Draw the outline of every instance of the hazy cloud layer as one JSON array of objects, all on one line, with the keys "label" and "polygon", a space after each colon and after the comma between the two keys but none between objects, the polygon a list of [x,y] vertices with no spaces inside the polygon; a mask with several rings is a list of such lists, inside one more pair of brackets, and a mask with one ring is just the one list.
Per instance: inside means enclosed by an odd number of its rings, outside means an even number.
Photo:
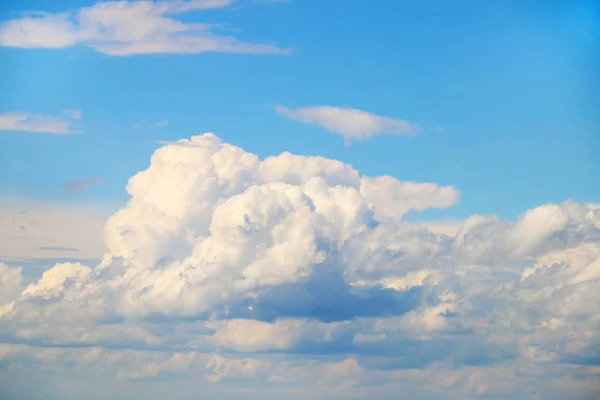
[{"label": "hazy cloud layer", "polygon": [[[165,145],[153,154],[150,167],[131,178],[126,189],[131,197],[127,205],[111,216],[104,225],[107,250],[98,266],[72,262],[58,263],[33,282],[24,282],[21,269],[0,264],[0,360],[12,377],[21,376],[10,364],[44,377],[44,368],[64,375],[72,397],[82,391],[73,378],[104,382],[96,396],[108,396],[109,387],[122,388],[121,396],[136,387],[135,398],[165,398],[163,390],[177,390],[178,398],[252,398],[330,398],[335,397],[390,398],[400,390],[407,397],[423,399],[461,398],[590,399],[600,374],[600,315],[597,304],[600,281],[600,206],[569,201],[561,204],[545,204],[526,211],[517,221],[504,221],[494,216],[473,215],[451,229],[430,230],[424,225],[403,220],[405,212],[452,206],[460,198],[456,188],[428,183],[403,182],[391,177],[367,177],[340,161],[285,153],[262,160],[209,134]],[[18,378],[7,382],[9,388],[17,388]],[[141,379],[146,383],[143,388],[134,384]]]},{"label": "hazy cloud layer", "polygon": [[290,108],[280,105],[273,107],[280,114],[288,118],[308,124],[319,126],[342,136],[346,144],[350,144],[354,140],[361,140],[368,139],[375,135],[384,134],[394,135],[411,134],[418,133],[420,127],[407,121],[377,115],[369,112],[346,107],[320,106],[309,106],[297,108]]},{"label": "hazy cloud layer", "polygon": [[27,198],[5,198],[0,203],[0,255],[5,259],[37,259],[63,257],[69,257],[99,259],[104,251],[103,226],[106,219],[116,207],[112,205],[94,206],[75,204],[59,204],[48,202],[35,201]]},{"label": "hazy cloud layer", "polygon": [[0,45],[9,47],[32,48],[65,48],[77,45],[85,45],[101,53],[113,56],[122,56],[155,53],[192,53],[215,52],[240,53],[284,53],[288,51],[271,44],[254,43],[241,41],[232,36],[221,35],[214,32],[216,27],[208,24],[187,22],[177,18],[190,11],[226,7],[234,2],[231,0],[174,0],[170,1],[117,1],[99,2],[92,6],[59,13],[34,13],[23,18],[10,20],[0,23]]}]

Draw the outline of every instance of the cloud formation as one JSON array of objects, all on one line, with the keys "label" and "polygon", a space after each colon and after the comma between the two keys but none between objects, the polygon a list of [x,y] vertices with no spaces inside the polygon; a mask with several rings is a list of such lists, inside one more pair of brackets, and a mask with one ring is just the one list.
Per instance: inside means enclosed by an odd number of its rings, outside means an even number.
[{"label": "cloud formation", "polygon": [[143,1],[117,1],[99,2],[92,6],[79,9],[74,12],[51,13],[38,13],[19,19],[9,20],[0,24],[0,45],[8,47],[33,48],[65,48],[77,45],[85,45],[103,54],[114,56],[157,53],[195,53],[212,52],[282,54],[288,51],[271,44],[262,44],[241,41],[232,36],[221,35],[214,32],[216,27],[208,24],[187,22],[174,17],[195,10],[222,8],[232,4],[233,0],[195,0]]},{"label": "cloud formation", "polygon": [[[408,211],[450,207],[460,196],[454,187],[425,183],[403,182],[391,177],[367,177],[340,161],[282,153],[263,160],[210,134],[163,145],[152,157],[150,167],[131,178],[127,187],[131,200],[105,223],[106,252],[98,265],[64,261],[45,271],[39,279],[25,281],[21,269],[0,264],[0,354],[7,363],[92,371],[125,381],[191,382],[210,399],[233,394],[210,392],[222,387],[253,387],[260,398],[390,397],[400,389],[409,397],[428,399],[456,398],[583,399],[594,391],[600,372],[600,313],[596,304],[600,283],[600,205],[571,201],[534,207],[515,221],[504,221],[494,216],[471,215],[448,234],[402,219]],[[140,397],[161,398],[150,391]]]},{"label": "cloud formation", "polygon": [[320,106],[308,106],[297,108],[290,108],[280,105],[274,107],[279,114],[291,119],[308,124],[319,126],[342,136],[346,144],[350,144],[354,140],[363,140],[368,139],[375,135],[384,134],[394,135],[411,134],[418,133],[419,129],[417,125],[403,120],[377,115],[369,112],[346,107]]},{"label": "cloud formation", "polygon": [[0,114],[0,130],[7,131],[18,131],[44,133],[48,133],[64,135],[78,133],[72,126],[74,122],[81,119],[81,111],[72,109],[64,111],[68,118],[61,117],[49,116],[39,114],[22,112],[6,113]]},{"label": "cloud formation", "polygon": [[85,189],[89,186],[92,185],[96,185],[100,184],[104,182],[104,178],[96,178],[94,179],[82,180],[70,181],[63,184],[63,188],[66,190],[71,191],[80,191]]},{"label": "cloud formation", "polygon": [[48,202],[43,202],[19,197],[15,198],[3,197],[0,203],[0,255],[5,260],[27,260],[31,263],[36,259],[63,257],[69,258],[74,257],[84,259],[100,259],[104,251],[103,238],[102,234],[105,221],[117,207],[113,205],[94,206],[75,204],[59,204]]}]

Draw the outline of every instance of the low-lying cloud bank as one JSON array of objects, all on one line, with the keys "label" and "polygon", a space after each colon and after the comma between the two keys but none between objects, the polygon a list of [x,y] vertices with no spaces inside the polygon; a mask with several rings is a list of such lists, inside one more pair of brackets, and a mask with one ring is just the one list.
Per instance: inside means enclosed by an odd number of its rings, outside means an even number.
[{"label": "low-lying cloud bank", "polygon": [[391,177],[365,177],[348,165],[324,158],[283,154],[263,160],[223,141],[210,133],[166,145],[153,154],[150,167],[130,179],[127,189],[132,199],[108,220],[105,227],[106,254],[100,264],[61,263],[44,272],[40,280],[25,286],[20,269],[0,264],[0,366],[19,365],[23,368],[58,367],[111,375],[121,382],[178,378],[209,387],[242,384],[267,391],[275,398],[294,398],[287,388],[302,387],[314,396],[328,395],[372,397],[398,391],[424,399],[451,398],[588,398],[596,390],[600,371],[600,205],[579,203],[545,204],[527,211],[515,222],[477,214],[465,220],[455,237],[430,231],[424,226],[401,219],[406,212],[449,207],[458,201],[459,193],[454,187],[425,183],[403,182]]}]

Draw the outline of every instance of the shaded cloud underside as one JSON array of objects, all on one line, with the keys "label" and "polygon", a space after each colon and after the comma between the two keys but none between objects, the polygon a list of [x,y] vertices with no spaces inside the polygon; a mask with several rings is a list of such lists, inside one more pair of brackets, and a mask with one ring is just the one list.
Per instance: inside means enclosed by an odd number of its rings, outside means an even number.
[{"label": "shaded cloud underside", "polygon": [[[209,134],[165,145],[154,153],[150,167],[132,178],[127,187],[131,201],[108,219],[104,228],[107,250],[100,264],[59,263],[30,285],[23,281],[21,269],[0,264],[0,359],[37,369],[87,370],[115,377],[120,382],[177,378],[208,390],[240,384],[270,393],[273,397],[300,398],[300,392],[285,392],[291,386],[306,395],[381,397],[399,392],[421,399],[462,398],[574,399],[592,395],[600,372],[600,314],[596,303],[600,282],[600,206],[575,202],[541,205],[526,212],[516,221],[503,221],[494,216],[471,216],[449,234],[401,219],[409,211],[450,207],[458,201],[459,192],[451,186],[400,181],[391,177],[365,177],[344,163],[319,157],[298,156],[286,153],[262,160]],[[149,392],[139,398],[160,398]]]}]

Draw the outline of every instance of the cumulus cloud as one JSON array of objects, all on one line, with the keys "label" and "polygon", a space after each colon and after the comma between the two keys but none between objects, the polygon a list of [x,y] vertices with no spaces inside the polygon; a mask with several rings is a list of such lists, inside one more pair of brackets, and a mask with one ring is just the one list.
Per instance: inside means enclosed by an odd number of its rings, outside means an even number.
[{"label": "cumulus cloud", "polygon": [[209,24],[186,22],[174,17],[191,11],[227,7],[233,0],[195,0],[143,1],[115,1],[101,2],[89,7],[84,7],[72,12],[68,11],[59,13],[38,13],[19,19],[9,20],[0,24],[0,45],[8,47],[33,48],[64,48],[79,45],[85,45],[101,53],[113,56],[122,56],[155,53],[197,53],[210,52],[279,54],[288,52],[274,45],[254,43],[241,41],[234,37],[214,33],[215,27]]},{"label": "cumulus cloud", "polygon": [[[22,268],[0,265],[0,339],[9,344],[2,354],[8,364],[36,365],[39,360],[50,366],[92,371],[101,359],[104,373],[125,382],[136,380],[190,381],[207,393],[215,384],[251,386],[275,398],[348,396],[389,398],[401,388],[407,396],[424,399],[505,397],[562,399],[589,395],[599,374],[600,314],[596,303],[600,282],[600,206],[572,201],[536,206],[514,221],[477,215],[452,223],[452,230],[438,230],[403,219],[406,212],[453,206],[460,196],[455,187],[402,181],[392,177],[367,177],[340,161],[284,153],[264,159],[222,141],[211,133],[164,145],[153,154],[149,168],[133,176],[126,187],[131,200],[105,222],[106,251],[100,263],[60,262],[32,281],[25,283]],[[303,392],[284,392],[291,387]]]},{"label": "cumulus cloud", "polygon": [[354,140],[363,140],[368,139],[375,135],[384,134],[397,135],[418,133],[419,129],[417,125],[403,120],[377,115],[369,112],[346,107],[320,106],[308,106],[297,108],[290,108],[280,105],[274,107],[279,114],[291,119],[308,124],[319,126],[342,136],[346,144],[350,143]]},{"label": "cumulus cloud", "polygon": [[441,187],[437,184],[431,183],[402,182],[390,176],[383,176],[375,178],[362,178],[361,187],[361,193],[373,203],[379,219],[384,218],[401,218],[408,210],[421,211],[430,208],[446,208],[456,204],[459,198],[459,193],[454,187],[450,186]]},{"label": "cumulus cloud", "polygon": [[74,121],[81,119],[81,111],[77,110],[64,110],[68,118],[49,116],[39,114],[22,112],[6,113],[0,114],[0,130],[9,131],[18,131],[59,134],[64,135],[78,133],[72,126]]}]

